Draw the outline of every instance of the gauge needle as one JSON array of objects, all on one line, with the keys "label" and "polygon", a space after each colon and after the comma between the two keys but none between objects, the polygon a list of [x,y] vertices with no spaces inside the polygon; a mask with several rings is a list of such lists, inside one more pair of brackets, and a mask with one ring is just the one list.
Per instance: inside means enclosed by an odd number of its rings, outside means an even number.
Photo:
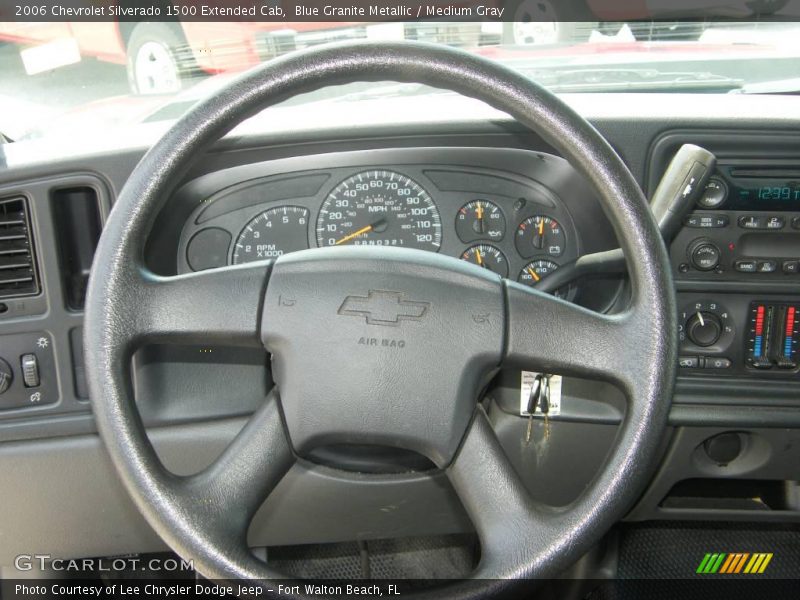
[{"label": "gauge needle", "polygon": [[526,269],[528,272],[534,280],[536,282],[540,281],[541,277],[537,275],[535,271],[531,268]]},{"label": "gauge needle", "polygon": [[477,262],[479,266],[484,266],[484,265],[481,253],[479,248],[476,248],[476,254]]},{"label": "gauge needle", "polygon": [[542,218],[539,223],[538,232],[539,236],[543,236],[544,230],[544,221]]},{"label": "gauge needle", "polygon": [[369,232],[373,230],[373,224],[364,227],[358,230],[347,235],[336,241],[334,245],[339,245],[344,243],[358,236]]},{"label": "gauge needle", "polygon": [[476,208],[476,220],[474,224],[473,223],[473,228],[477,233],[482,234],[484,231],[484,214],[485,210],[481,203],[477,203]]}]

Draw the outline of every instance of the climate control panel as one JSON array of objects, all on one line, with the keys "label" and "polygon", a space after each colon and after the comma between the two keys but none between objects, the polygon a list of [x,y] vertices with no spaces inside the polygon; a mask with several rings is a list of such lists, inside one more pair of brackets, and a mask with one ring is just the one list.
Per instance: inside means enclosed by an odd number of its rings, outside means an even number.
[{"label": "climate control panel", "polygon": [[704,295],[681,293],[679,297],[679,374],[707,374],[800,379],[800,302],[784,297],[761,299],[745,294],[723,294],[720,300]]}]

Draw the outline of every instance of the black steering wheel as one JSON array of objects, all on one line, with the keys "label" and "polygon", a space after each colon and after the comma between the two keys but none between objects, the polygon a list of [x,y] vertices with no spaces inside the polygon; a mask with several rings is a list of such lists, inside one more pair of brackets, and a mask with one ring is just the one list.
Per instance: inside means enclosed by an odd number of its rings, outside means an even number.
[{"label": "black steering wheel", "polygon": [[[657,456],[674,383],[677,333],[673,290],[665,248],[640,188],[619,157],[595,129],[553,95],[515,71],[464,52],[425,44],[400,42],[335,45],[289,55],[248,72],[190,110],[147,153],[130,176],[111,213],[100,240],[88,292],[85,331],[86,365],[98,428],[122,481],[151,526],[181,556],[192,559],[198,571],[209,579],[245,578],[262,582],[283,577],[249,552],[246,536],[251,517],[294,462],[318,445],[341,442],[392,445],[420,452],[445,471],[477,530],[481,545],[478,588],[449,588],[455,598],[497,592],[512,584],[499,580],[552,577],[571,564],[624,515],[647,481]],[[583,174],[596,191],[627,257],[632,289],[630,306],[619,314],[601,315],[494,275],[455,259],[421,251],[357,247],[307,250],[269,261],[172,277],[157,276],[144,265],[144,244],[155,217],[197,156],[247,116],[297,94],[337,84],[388,80],[425,83],[480,99],[536,131]],[[533,502],[505,455],[479,402],[479,390],[500,366],[601,379],[615,383],[628,397],[626,416],[604,467],[577,501],[559,510]],[[263,346],[272,354],[275,389],[214,464],[194,476],[180,477],[168,472],[155,455],[136,410],[130,383],[130,360],[135,348],[149,342],[189,342]],[[403,341],[389,350],[381,344],[358,344],[360,337]]]}]

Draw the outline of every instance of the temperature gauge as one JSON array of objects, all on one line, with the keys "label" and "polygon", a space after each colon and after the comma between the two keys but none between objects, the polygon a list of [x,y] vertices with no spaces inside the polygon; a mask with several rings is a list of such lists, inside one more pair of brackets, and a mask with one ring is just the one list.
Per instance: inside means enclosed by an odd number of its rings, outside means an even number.
[{"label": "temperature gauge", "polygon": [[500,240],[505,236],[506,226],[505,218],[497,205],[485,200],[474,200],[464,205],[457,214],[455,227],[458,237],[465,243],[481,239]]},{"label": "temperature gauge", "polygon": [[462,253],[461,259],[472,263],[489,270],[503,277],[508,277],[508,263],[506,258],[498,248],[488,244],[480,244],[471,247]]},{"label": "temperature gauge", "polygon": [[555,219],[542,215],[536,215],[523,220],[516,229],[515,240],[516,247],[521,256],[528,258],[536,254],[546,254],[552,256],[560,256],[565,250],[566,238],[563,228]]},{"label": "temperature gauge", "polygon": [[519,282],[530,286],[533,286],[558,268],[557,264],[548,260],[535,260],[526,265],[519,274],[518,279]]}]

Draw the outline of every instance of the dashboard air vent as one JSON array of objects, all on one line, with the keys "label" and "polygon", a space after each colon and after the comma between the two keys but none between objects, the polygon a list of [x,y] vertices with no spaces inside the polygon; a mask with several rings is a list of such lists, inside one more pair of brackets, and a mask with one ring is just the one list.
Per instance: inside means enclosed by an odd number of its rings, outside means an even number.
[{"label": "dashboard air vent", "polygon": [[34,295],[39,294],[39,282],[35,266],[30,218],[27,203],[24,198],[19,197],[7,199],[0,199],[0,298]]}]

